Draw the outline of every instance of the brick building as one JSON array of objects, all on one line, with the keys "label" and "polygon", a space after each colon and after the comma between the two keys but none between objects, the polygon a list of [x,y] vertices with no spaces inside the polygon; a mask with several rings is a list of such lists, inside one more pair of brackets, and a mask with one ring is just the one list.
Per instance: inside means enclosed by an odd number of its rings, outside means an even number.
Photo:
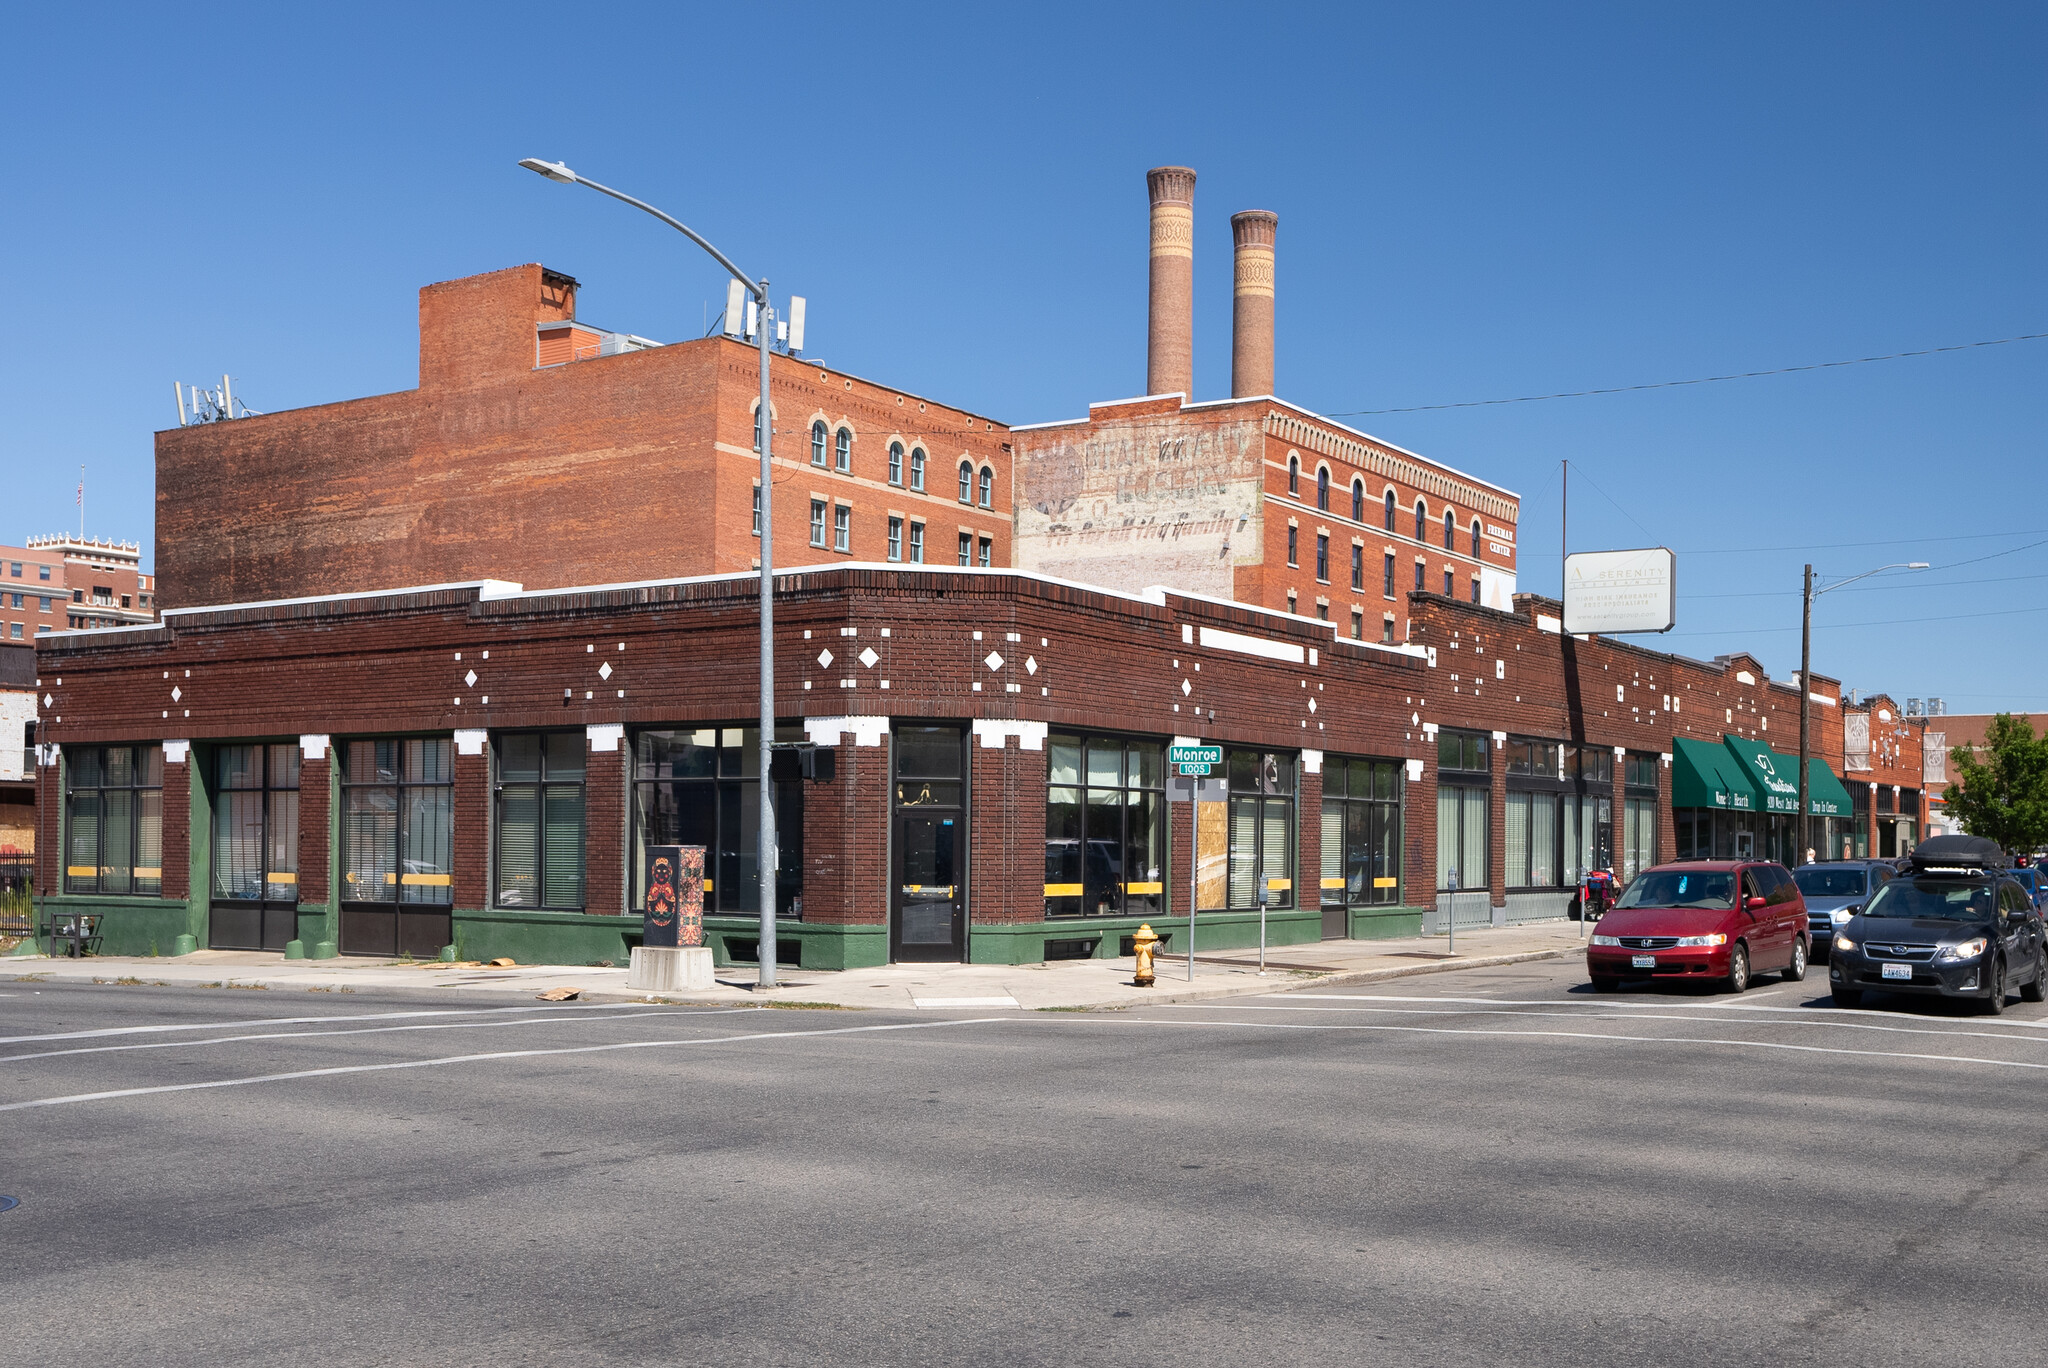
[{"label": "brick building", "polygon": [[0,857],[34,851],[36,773],[32,755],[37,721],[35,657],[32,646],[0,644]]},{"label": "brick building", "polygon": [[[1964,746],[1980,764],[1984,759],[1984,743],[1996,714],[1955,714],[1938,711],[1940,700],[1928,700],[1929,714],[1916,716],[1911,707],[1917,700],[1909,700],[1909,710],[1901,720],[1904,725],[1918,724],[1923,730],[1922,754],[1923,768],[1920,788],[1925,800],[1926,835],[1942,834],[1960,829],[1946,814],[1945,799],[1951,780],[1950,751]],[[2048,734],[2048,713],[2013,713],[2028,722],[2037,738]]]},{"label": "brick building", "polygon": [[1421,590],[1506,610],[1515,593],[1518,495],[1273,397],[1275,216],[1262,210],[1236,214],[1232,398],[1198,401],[1193,398],[1191,260],[1194,172],[1172,167],[1153,170],[1148,396],[1091,405],[1086,419],[1016,426],[1018,567],[1135,592],[1155,583],[1334,622],[1343,636],[1388,643],[1408,640],[1407,596]]},{"label": "brick building", "polygon": [[[1184,946],[1192,885],[1204,948],[1251,944],[1264,891],[1275,944],[1561,914],[1583,865],[1611,860],[1625,873],[1674,852],[1698,766],[1797,742],[1797,689],[1757,676],[1742,659],[1710,665],[1555,630],[1555,605],[1527,597],[1506,612],[1432,594],[1410,596],[1411,644],[1355,643],[1328,623],[1161,589],[1137,597],[1018,572],[856,565],[794,571],[778,578],[779,736],[833,753],[812,777],[778,763],[780,955],[814,969],[933,957],[1009,961],[1116,952],[1142,920]],[[59,635],[41,647],[45,724],[38,749],[45,907],[102,911],[109,950],[292,946],[306,952],[618,959],[638,935],[636,871],[646,843],[683,839],[711,849],[708,932],[722,963],[753,955],[753,580],[745,574],[533,592],[502,582],[169,611],[160,627]],[[1227,802],[1167,803],[1163,749],[1189,739],[1226,747]],[[1703,839],[1774,844],[1762,805]],[[1838,754],[1840,727],[1820,718],[1819,747]]]},{"label": "brick building", "polygon": [[[573,278],[531,264],[421,289],[418,389],[157,433],[157,554],[164,603],[180,607],[307,596],[402,585],[507,578],[540,588],[741,571],[758,563],[752,509],[759,468],[753,425],[759,392],[758,350],[724,335],[662,346],[579,322]],[[777,475],[773,501],[777,567],[863,560],[1004,566],[1010,562],[1010,434],[995,421],[778,352],[771,365]]]},{"label": "brick building", "polygon": [[1929,735],[1930,719],[1906,715],[1889,695],[1881,693],[1866,699],[1844,704],[1843,776],[1855,805],[1852,827],[1829,851],[1833,856],[1892,858],[1908,854],[1919,839],[1929,834],[1927,795],[1930,763],[1937,779],[1945,772],[1945,752],[1940,734]]},{"label": "brick building", "polygon": [[139,571],[140,549],[137,543],[64,535],[29,538],[23,547],[0,547],[0,640],[11,642],[31,641],[48,632],[133,624],[153,621],[156,608],[155,576]]}]

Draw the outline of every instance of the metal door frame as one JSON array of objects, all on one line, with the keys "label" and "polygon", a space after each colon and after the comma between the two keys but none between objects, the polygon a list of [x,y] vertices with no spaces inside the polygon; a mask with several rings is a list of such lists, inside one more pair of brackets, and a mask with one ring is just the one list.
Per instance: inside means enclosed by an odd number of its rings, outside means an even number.
[{"label": "metal door frame", "polygon": [[[893,803],[893,775],[890,788],[892,795],[889,928],[891,962],[966,963],[968,958],[967,930],[966,807],[896,808]],[[952,904],[953,941],[946,947],[931,947],[940,953],[905,955],[902,938],[903,884],[903,864],[907,853],[901,825],[906,820],[930,820],[940,824],[948,816],[954,821],[954,861],[956,881]]]}]

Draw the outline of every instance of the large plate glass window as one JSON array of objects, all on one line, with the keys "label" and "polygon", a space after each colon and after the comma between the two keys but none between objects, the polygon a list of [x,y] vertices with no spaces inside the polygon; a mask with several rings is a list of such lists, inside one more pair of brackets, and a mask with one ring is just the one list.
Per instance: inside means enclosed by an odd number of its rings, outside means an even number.
[{"label": "large plate glass window", "polygon": [[158,745],[65,747],[66,807],[65,888],[66,892],[161,896],[162,750]]},{"label": "large plate glass window", "polygon": [[1224,804],[1198,803],[1199,884],[1204,908],[1257,909],[1262,891],[1270,908],[1295,907],[1294,852],[1295,803],[1298,757],[1292,753],[1227,749],[1224,756],[1228,798]]},{"label": "large plate glass window", "polygon": [[1488,806],[1490,797],[1489,738],[1483,733],[1445,731],[1438,733],[1437,887],[1441,891],[1483,889],[1489,886]]},{"label": "large plate glass window", "polygon": [[[633,880],[633,908],[645,910],[645,849],[650,845],[697,845],[706,848],[704,903],[706,913],[746,915],[758,913],[759,729],[738,726],[642,731],[635,736]],[[778,916],[800,919],[802,914],[803,788],[797,751],[777,750],[771,760],[778,852],[776,883]],[[777,741],[802,740],[801,728],[777,728]]]},{"label": "large plate glass window", "polygon": [[224,745],[214,752],[214,815],[209,946],[216,949],[283,949],[296,935],[300,750],[297,744]]},{"label": "large plate glass window", "polygon": [[1623,817],[1621,837],[1621,863],[1616,873],[1624,883],[1657,863],[1658,789],[1659,756],[1632,752],[1625,755]]},{"label": "large plate glass window", "polygon": [[495,905],[504,908],[582,910],[585,899],[585,734],[580,731],[510,734],[497,738]]},{"label": "large plate glass window", "polygon": [[1326,908],[1396,904],[1399,900],[1401,864],[1401,762],[1392,760],[1324,759],[1321,843],[1321,902]]},{"label": "large plate glass window", "polygon": [[1166,846],[1163,747],[1158,741],[1056,733],[1047,740],[1048,792],[1045,858],[1045,914],[1048,918],[1121,915],[1163,916],[1168,905],[1165,886]]},{"label": "large plate glass window", "polygon": [[342,953],[428,956],[452,941],[453,776],[450,738],[349,739],[340,748],[341,814],[341,947]]}]

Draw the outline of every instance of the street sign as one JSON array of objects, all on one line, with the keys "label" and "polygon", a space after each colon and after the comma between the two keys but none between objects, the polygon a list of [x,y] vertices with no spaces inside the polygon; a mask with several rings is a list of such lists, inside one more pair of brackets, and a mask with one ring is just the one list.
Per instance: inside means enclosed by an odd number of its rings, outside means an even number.
[{"label": "street sign", "polygon": [[1180,775],[1185,776],[1206,776],[1210,774],[1212,766],[1208,763],[1180,763],[1177,768]]},{"label": "street sign", "polygon": [[1219,745],[1177,745],[1169,747],[1168,762],[1178,765],[1200,764],[1209,765],[1221,764],[1223,760],[1223,748]]}]

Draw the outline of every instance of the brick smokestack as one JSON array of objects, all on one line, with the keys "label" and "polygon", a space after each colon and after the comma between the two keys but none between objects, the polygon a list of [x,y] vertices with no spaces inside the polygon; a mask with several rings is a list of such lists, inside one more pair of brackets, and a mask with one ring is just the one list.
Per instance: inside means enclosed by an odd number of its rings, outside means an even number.
[{"label": "brick smokestack", "polygon": [[1232,364],[1232,398],[1239,398],[1273,394],[1274,368],[1274,245],[1278,216],[1268,211],[1244,211],[1231,216],[1234,241],[1234,302]]},{"label": "brick smokestack", "polygon": [[1169,166],[1152,169],[1147,174],[1150,203],[1150,287],[1147,394],[1182,393],[1192,399],[1192,263],[1194,170]]}]

